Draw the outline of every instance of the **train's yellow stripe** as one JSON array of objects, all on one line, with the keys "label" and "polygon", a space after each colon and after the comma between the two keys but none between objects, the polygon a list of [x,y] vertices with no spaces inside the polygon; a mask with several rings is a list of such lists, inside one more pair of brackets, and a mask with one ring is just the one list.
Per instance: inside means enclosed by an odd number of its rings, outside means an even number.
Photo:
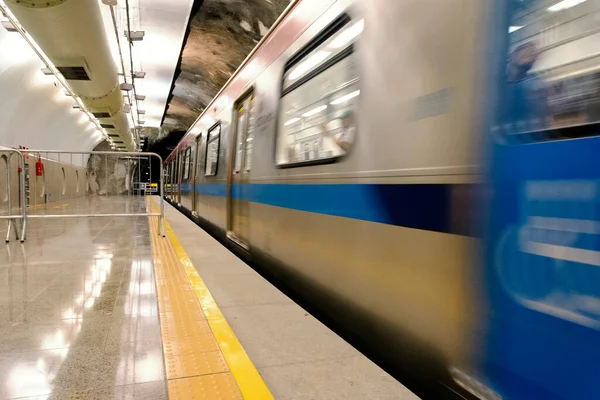
[{"label": "train's yellow stripe", "polygon": [[[212,342],[200,335],[204,341],[204,349],[196,349],[193,353],[190,344],[182,343],[165,349],[170,399],[185,398],[217,398],[222,399],[237,398],[231,387],[231,380],[235,382],[245,400],[269,400],[273,398],[265,383],[236,337],[166,219],[165,224],[169,245],[157,243],[161,241],[158,235],[156,217],[151,217],[151,226],[153,246],[162,251],[156,252],[155,266],[158,288],[161,284],[171,286],[170,290],[159,289],[159,308],[161,316],[161,332],[163,332],[163,343],[179,336],[186,336],[201,331],[204,326],[208,327],[220,353],[226,362],[225,366],[219,364],[219,355],[213,351]],[[161,303],[171,303],[174,295],[176,304],[184,305],[178,313],[174,314],[164,310],[172,310],[173,306]],[[202,369],[189,369],[197,364],[212,365],[211,373],[203,373]],[[153,200],[148,199],[149,207],[157,211],[157,206]],[[188,375],[199,372],[195,375],[178,378],[187,367]],[[173,379],[169,379],[169,371],[180,374]],[[186,354],[174,356],[173,349]],[[190,302],[186,295],[194,297],[195,302]],[[201,312],[197,314],[194,305],[198,305]],[[182,284],[181,277],[186,277],[186,285]],[[191,286],[192,290],[183,290]],[[227,387],[230,393],[226,397]],[[217,392],[210,392],[217,387]],[[205,397],[196,397],[201,394]]]}]

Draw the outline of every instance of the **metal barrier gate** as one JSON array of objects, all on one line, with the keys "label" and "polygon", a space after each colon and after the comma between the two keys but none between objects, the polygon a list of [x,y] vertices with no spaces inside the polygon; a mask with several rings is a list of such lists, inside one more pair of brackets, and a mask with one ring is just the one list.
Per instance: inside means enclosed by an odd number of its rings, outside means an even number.
[{"label": "metal barrier gate", "polygon": [[[26,150],[26,151],[8,150],[0,150],[0,157],[6,152],[7,168],[6,178],[9,203],[6,215],[0,215],[0,219],[7,219],[9,224],[7,231],[6,242],[10,240],[10,230],[13,229],[17,238],[24,242],[26,238],[27,219],[105,217],[133,217],[154,216],[158,217],[158,232],[165,237],[164,216],[164,198],[160,196],[159,212],[149,212],[144,197],[150,192],[164,193],[164,175],[162,158],[156,153],[102,151],[81,152],[48,150]],[[12,177],[10,158],[16,154],[19,158],[19,215],[14,213],[12,202],[14,196],[11,186]],[[153,176],[159,180],[155,190],[146,190],[154,185],[150,183]],[[35,170],[34,179],[31,183],[29,170]],[[152,174],[152,160],[157,168],[156,174]],[[21,219],[21,231],[20,236],[16,223]],[[0,175],[0,187],[3,180]]]},{"label": "metal barrier gate", "polygon": [[[7,220],[8,222],[5,242],[9,242],[11,230],[14,230],[16,239],[24,243],[26,236],[27,214],[27,209],[25,201],[26,179],[27,170],[24,156],[20,151],[2,148],[0,151],[0,160],[2,166],[5,170],[4,178],[0,175],[0,184],[5,194],[4,201],[5,205],[1,208],[0,215],[0,219]],[[15,198],[15,193],[12,186],[17,183],[19,187],[16,197],[19,204],[17,213],[12,204]],[[17,162],[16,169],[17,173],[16,178],[12,172],[14,169],[13,155],[17,157]],[[18,221],[21,220],[21,227],[19,233]]]}]

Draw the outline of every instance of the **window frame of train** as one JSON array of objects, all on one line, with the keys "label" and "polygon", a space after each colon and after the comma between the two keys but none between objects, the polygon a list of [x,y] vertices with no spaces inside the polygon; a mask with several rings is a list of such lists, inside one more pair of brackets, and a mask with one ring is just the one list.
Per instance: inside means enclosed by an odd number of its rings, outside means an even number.
[{"label": "window frame of train", "polygon": [[191,161],[191,146],[187,146],[183,152],[183,172],[182,181],[190,179]]},{"label": "window frame of train", "polygon": [[[353,56],[355,52],[355,45],[361,37],[364,28],[364,20],[359,18],[353,19],[345,12],[337,18],[321,31],[307,44],[289,58],[285,65],[281,80],[280,97],[276,117],[276,128],[274,152],[275,167],[281,169],[334,163],[349,155],[355,145],[357,133],[356,129],[358,102],[360,98],[360,73],[357,60]],[[320,125],[327,125],[336,120],[341,120],[348,110],[353,116],[353,130],[349,148],[345,150],[340,147],[341,154],[333,155],[333,150],[321,157],[296,161],[290,161],[288,155],[291,149],[297,154],[298,142],[295,138],[293,145],[282,145],[281,140],[291,133],[285,133],[285,127],[294,125],[299,122],[304,123],[304,119],[321,112],[314,113],[318,109],[327,110],[342,103],[334,103],[344,98],[346,110],[332,112],[339,116],[330,118]],[[299,113],[283,123],[286,114],[285,101],[286,96],[303,87],[306,83],[317,82],[313,80],[332,68],[341,65],[345,60],[349,63],[345,71],[350,74],[355,72],[354,77],[332,91],[324,93],[319,93],[320,99],[309,104],[303,104],[303,108],[313,107],[308,111],[294,110]],[[327,133],[310,134],[303,138],[304,150],[308,144],[309,150],[304,152],[304,157],[309,151],[313,154],[321,152],[325,141],[329,136],[331,130],[327,129]],[[322,60],[318,60],[308,67],[301,66],[312,58],[320,54],[329,53]],[[293,83],[286,82],[291,74],[297,70],[301,71]],[[351,88],[350,92],[333,99],[327,99],[340,92],[344,93]],[[336,49],[327,52],[322,51],[330,45]],[[317,123],[307,129],[315,128],[320,123]],[[292,133],[305,132],[307,128]],[[337,40],[341,41],[340,46],[335,45]],[[323,102],[321,106],[316,105]],[[330,111],[327,115],[331,117]],[[296,121],[289,124],[292,120]]]},{"label": "window frame of train", "polygon": [[198,179],[201,175],[201,173],[205,173],[206,161],[206,154],[208,133],[206,136],[203,131],[195,139],[197,151],[197,158],[195,161],[195,168],[196,170],[195,179]]},{"label": "window frame of train", "polygon": [[[204,173],[205,177],[213,177],[218,174],[218,170],[220,155],[220,147],[221,125],[220,121],[213,125],[208,129],[207,134],[205,154],[205,162]],[[209,165],[209,149],[211,144],[216,141],[217,142],[216,147],[216,155],[215,168],[213,172],[209,173],[207,169]],[[218,130],[218,133],[211,137],[211,134],[216,130]]]}]

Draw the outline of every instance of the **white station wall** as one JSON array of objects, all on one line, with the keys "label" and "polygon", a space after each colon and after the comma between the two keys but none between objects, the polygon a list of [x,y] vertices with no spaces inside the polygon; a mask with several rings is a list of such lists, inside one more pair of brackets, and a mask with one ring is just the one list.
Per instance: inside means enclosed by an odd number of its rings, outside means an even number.
[{"label": "white station wall", "polygon": [[64,94],[64,90],[53,75],[47,76],[42,73],[43,63],[18,32],[9,32],[0,25],[0,146],[17,148],[21,145],[30,148],[75,151],[92,151],[96,145],[102,141],[102,135],[86,114],[72,107],[74,103],[72,98]]}]

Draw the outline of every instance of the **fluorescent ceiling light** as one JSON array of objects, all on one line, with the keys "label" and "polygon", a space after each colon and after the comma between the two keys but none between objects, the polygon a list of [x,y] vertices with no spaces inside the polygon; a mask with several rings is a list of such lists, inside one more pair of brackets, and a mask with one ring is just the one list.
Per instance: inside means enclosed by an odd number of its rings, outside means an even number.
[{"label": "fluorescent ceiling light", "polygon": [[300,118],[295,117],[297,118],[293,118],[287,121],[284,125],[284,126],[288,126],[293,124],[301,120],[300,119]]},{"label": "fluorescent ceiling light", "polygon": [[13,23],[7,19],[2,19],[0,22],[1,25],[9,32],[17,32],[17,30]]},{"label": "fluorescent ceiling light", "polygon": [[353,25],[341,31],[330,44],[334,48],[340,48],[346,45],[354,39],[361,34],[364,28],[364,20],[362,19]]},{"label": "fluorescent ceiling light", "polygon": [[512,33],[523,28],[523,26],[509,26],[508,32],[511,33]]},{"label": "fluorescent ceiling light", "polygon": [[561,11],[575,6],[584,2],[588,0],[564,0],[560,2],[559,2],[548,8],[548,11],[553,12]]},{"label": "fluorescent ceiling light", "polygon": [[336,99],[330,103],[333,105],[337,105],[351,99],[356,97],[360,94],[360,90],[355,90],[357,91],[352,92],[337,99]]},{"label": "fluorescent ceiling light", "polygon": [[309,117],[325,110],[326,108],[327,110],[327,105],[324,105],[317,107],[301,115],[304,117]]},{"label": "fluorescent ceiling light", "polygon": [[330,55],[332,53],[325,51],[319,51],[301,63],[292,71],[287,79],[294,80],[298,78],[316,66]]}]

